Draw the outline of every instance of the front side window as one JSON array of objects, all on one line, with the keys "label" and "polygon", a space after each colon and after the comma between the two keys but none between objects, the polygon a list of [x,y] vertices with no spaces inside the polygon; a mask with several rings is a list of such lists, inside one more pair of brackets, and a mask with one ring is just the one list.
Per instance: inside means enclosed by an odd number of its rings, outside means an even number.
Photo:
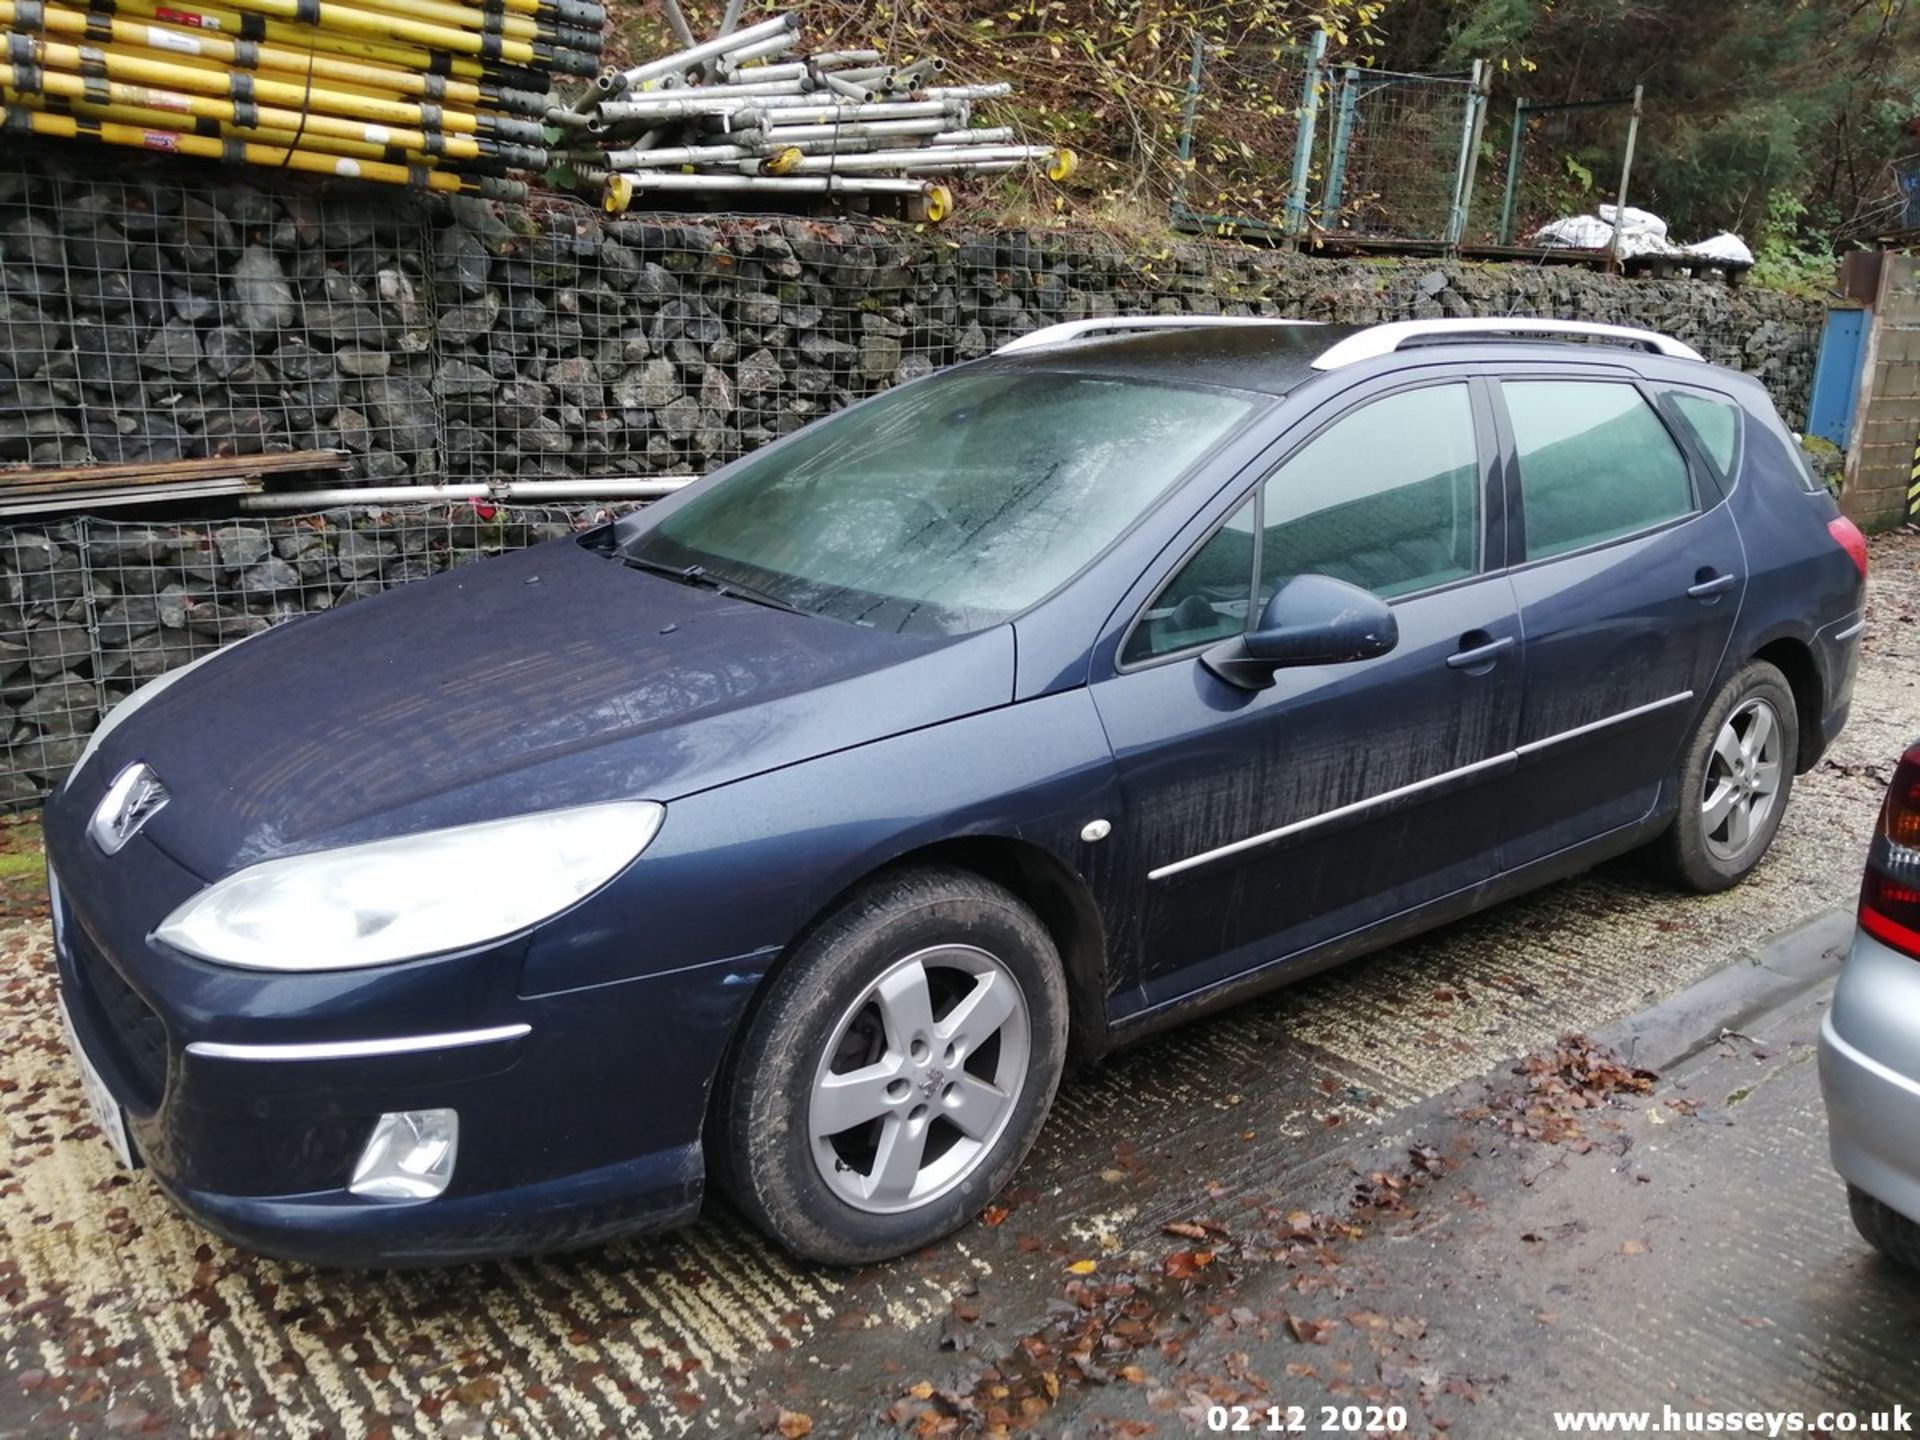
[{"label": "front side window", "polygon": [[1478,570],[1482,486],[1468,386],[1453,382],[1400,392],[1373,402],[1337,421],[1284,463],[1265,483],[1258,605],[1263,605],[1288,577],[1308,573],[1330,575],[1390,599],[1469,576]]},{"label": "front side window", "polygon": [[1143,612],[1122,650],[1121,663],[1132,664],[1232,637],[1248,628],[1255,548],[1257,502],[1250,498],[1180,569]]},{"label": "front side window", "polygon": [[1481,481],[1470,396],[1466,385],[1451,382],[1385,396],[1338,420],[1289,458],[1172,577],[1140,616],[1122,651],[1124,665],[1197,648],[1244,632],[1285,579],[1304,573],[1329,574],[1391,599],[1474,574],[1479,564]]},{"label": "front side window", "polygon": [[1255,401],[1238,393],[1082,375],[988,369],[908,386],[821,423],[790,443],[748,459],[728,476],[626,541],[626,555],[749,586],[804,611],[887,630],[963,634],[1002,622],[1050,594],[1135,523],[1181,476],[1252,414]]},{"label": "front side window", "polygon": [[1502,388],[1516,443],[1528,560],[1552,556],[1635,533],[1691,513],[1695,503],[1685,460],[1665,425],[1635,387],[1626,383],[1585,381],[1507,381]]}]

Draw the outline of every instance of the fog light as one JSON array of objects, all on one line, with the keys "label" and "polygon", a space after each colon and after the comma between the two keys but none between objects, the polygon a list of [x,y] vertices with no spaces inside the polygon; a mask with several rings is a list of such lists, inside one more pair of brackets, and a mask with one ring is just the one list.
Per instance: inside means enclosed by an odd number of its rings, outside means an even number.
[{"label": "fog light", "polygon": [[458,1114],[451,1108],[386,1113],[380,1117],[357,1163],[349,1187],[350,1193],[367,1198],[390,1200],[422,1200],[436,1197],[446,1189],[454,1172],[458,1140]]}]

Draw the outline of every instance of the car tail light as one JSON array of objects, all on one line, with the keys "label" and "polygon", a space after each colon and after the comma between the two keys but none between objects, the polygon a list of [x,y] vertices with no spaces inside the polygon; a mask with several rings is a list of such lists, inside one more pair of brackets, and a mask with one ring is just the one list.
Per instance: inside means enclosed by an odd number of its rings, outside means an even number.
[{"label": "car tail light", "polygon": [[1885,944],[1920,959],[1920,743],[1909,748],[1898,765],[1884,803],[1870,851],[1860,904],[1860,927]]},{"label": "car tail light", "polygon": [[1853,561],[1864,579],[1867,575],[1869,563],[1867,540],[1855,523],[1845,516],[1839,516],[1829,521],[1828,529],[1831,536]]}]

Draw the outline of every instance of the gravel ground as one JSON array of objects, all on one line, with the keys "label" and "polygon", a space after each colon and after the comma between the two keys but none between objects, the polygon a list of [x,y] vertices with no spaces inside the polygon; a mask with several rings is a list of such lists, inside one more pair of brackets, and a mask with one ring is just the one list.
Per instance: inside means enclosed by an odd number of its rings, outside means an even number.
[{"label": "gravel ground", "polygon": [[[1358,1136],[1395,1134],[1397,1116],[1571,1030],[1600,1028],[1680,990],[1779,933],[1851,901],[1871,819],[1894,757],[1920,730],[1920,657],[1911,641],[1920,592],[1920,535],[1876,539],[1865,656],[1850,728],[1825,762],[1801,781],[1768,863],[1739,891],[1703,900],[1664,892],[1615,864],[1132,1050],[1063,1090],[1053,1121],[1011,1193],[956,1240],[896,1263],[847,1273],[799,1265],[768,1249],[723,1212],[682,1233],[554,1259],[394,1275],[346,1274],[263,1260],[221,1244],[176,1215],[144,1176],[119,1173],[90,1123],[55,1020],[53,971],[44,924],[0,928],[0,1093],[6,1148],[0,1162],[0,1309],[5,1315],[0,1433],[164,1433],[343,1436],[621,1433],[630,1436],[897,1433],[926,1426],[919,1390],[960,1387],[1048,1324],[1087,1265],[1167,1250],[1162,1226],[1259,1202],[1286,1213],[1317,1198],[1329,1159]],[[1059,1434],[1058,1399],[1037,1383],[1023,1423]],[[1188,1434],[1177,1408],[1115,1420]]]}]

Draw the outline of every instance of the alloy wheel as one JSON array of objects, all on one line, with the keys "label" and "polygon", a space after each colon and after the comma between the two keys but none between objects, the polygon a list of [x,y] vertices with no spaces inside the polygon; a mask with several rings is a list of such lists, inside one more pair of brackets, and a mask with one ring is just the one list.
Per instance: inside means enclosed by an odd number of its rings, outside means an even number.
[{"label": "alloy wheel", "polygon": [[1701,800],[1704,842],[1708,851],[1721,862],[1737,862],[1763,831],[1778,799],[1781,783],[1781,724],[1772,703],[1756,696],[1735,707],[1721,727],[1709,755]]},{"label": "alloy wheel", "polygon": [[809,1106],[809,1144],[818,1171],[838,1198],[862,1211],[886,1215],[914,1209],[947,1193],[979,1168],[1015,1113],[1029,1064],[1031,1025],[1026,998],[1011,970],[997,957],[971,945],[945,945],[916,952],[890,965],[840,1017],[814,1077]]}]

